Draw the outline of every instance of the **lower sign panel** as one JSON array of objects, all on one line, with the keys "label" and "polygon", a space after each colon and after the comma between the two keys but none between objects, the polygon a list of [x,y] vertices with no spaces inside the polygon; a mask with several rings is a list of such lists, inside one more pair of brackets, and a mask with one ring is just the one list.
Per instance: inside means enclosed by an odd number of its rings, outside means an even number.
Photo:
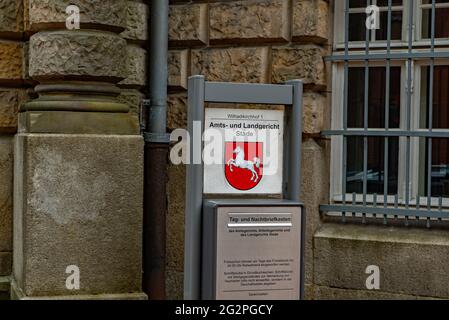
[{"label": "lower sign panel", "polygon": [[273,300],[277,299],[290,300],[300,299],[301,250],[301,206],[238,206],[232,207],[218,206],[211,210],[205,210],[205,228],[213,228],[205,233],[204,244],[206,254],[203,258],[203,299],[228,300],[252,300]]}]

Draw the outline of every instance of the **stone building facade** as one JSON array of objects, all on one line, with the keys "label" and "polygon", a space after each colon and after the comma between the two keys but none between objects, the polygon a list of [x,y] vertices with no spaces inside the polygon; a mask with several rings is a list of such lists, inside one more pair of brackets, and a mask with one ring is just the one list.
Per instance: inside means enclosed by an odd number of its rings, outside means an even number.
[{"label": "stone building facade", "polygon": [[[73,256],[85,261],[89,285],[81,294],[87,297],[100,294],[118,298],[142,298],[140,283],[140,220],[142,193],[143,148],[138,128],[139,105],[145,95],[147,82],[148,1],[102,0],[2,0],[0,6],[0,294],[8,291],[12,280],[14,294],[26,296],[65,296],[56,283],[64,274],[51,273],[62,261],[45,256],[51,267],[39,267],[39,259],[49,247],[68,259]],[[306,297],[310,299],[343,298],[384,298],[449,297],[447,282],[449,246],[447,231],[345,224],[326,219],[320,212],[320,205],[329,202],[330,177],[330,141],[320,133],[331,125],[332,65],[324,59],[332,53],[334,1],[318,0],[174,0],[170,2],[168,67],[169,71],[168,130],[186,127],[187,78],[192,75],[203,74],[207,80],[261,83],[282,83],[291,79],[303,79],[305,84],[303,126],[302,197],[307,212],[306,235]],[[167,254],[166,275],[167,299],[182,299],[185,184],[185,167],[169,165],[167,192]],[[373,292],[365,288],[365,266],[378,263],[382,273],[381,289]],[[81,7],[81,30],[65,30],[66,8],[70,3]],[[62,224],[68,236],[59,234],[66,253],[54,245],[46,232],[57,232]],[[103,266],[87,258],[80,245],[94,252]],[[114,258],[118,264],[112,266],[106,261],[118,251],[127,253]],[[93,172],[105,172],[94,180],[88,175]],[[119,214],[104,218],[104,210]],[[52,223],[38,220],[49,215]],[[119,233],[125,239],[116,239],[110,235]],[[66,179],[79,180],[76,184],[65,183]],[[56,202],[44,204],[46,196]],[[69,200],[75,193],[81,200]],[[86,202],[91,205],[86,213]],[[94,225],[87,228],[86,221]]]}]

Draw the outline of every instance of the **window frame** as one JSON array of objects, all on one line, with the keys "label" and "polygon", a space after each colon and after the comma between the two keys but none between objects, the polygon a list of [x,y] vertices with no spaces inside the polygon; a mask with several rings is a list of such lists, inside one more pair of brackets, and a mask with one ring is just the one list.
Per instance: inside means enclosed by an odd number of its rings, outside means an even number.
[{"label": "window frame", "polygon": [[[386,205],[382,193],[375,199],[373,194],[346,194],[344,200],[342,192],[343,174],[342,170],[343,162],[343,135],[332,135],[331,140],[330,169],[331,174],[330,189],[330,200],[334,203],[354,203],[381,204],[388,206],[397,205],[405,205],[406,191],[406,169],[402,166],[398,166],[398,187],[397,196],[388,195]],[[449,59],[421,59],[411,58],[411,81],[410,130],[428,132],[430,129],[421,129],[419,123],[421,103],[421,66],[430,65],[433,60],[435,65],[449,65]],[[348,55],[366,55],[366,41],[349,41],[347,47],[344,41],[345,1],[334,1],[334,39],[332,47],[334,56],[345,55],[346,47]],[[347,62],[339,61],[332,63],[332,93],[331,130],[343,130],[344,89],[344,66]],[[420,180],[420,138],[410,137],[409,195],[408,205],[427,206],[428,196],[419,196],[419,204],[417,197]],[[413,10],[412,53],[429,52],[431,45],[431,39],[422,39],[422,11],[430,5],[423,5],[422,0],[415,0]],[[408,105],[407,101],[408,95],[408,59],[392,59],[390,67],[401,66],[401,94],[400,129],[389,129],[390,131],[406,129],[407,125],[406,113]],[[410,10],[405,1],[402,6],[403,16],[402,40],[390,40],[390,51],[397,53],[408,53],[409,34],[408,25]],[[381,54],[387,54],[388,40],[369,41],[368,50]],[[440,46],[449,45],[449,38],[435,38],[432,50],[436,52],[446,52],[449,50]],[[449,198],[431,197],[430,207],[449,207]],[[399,137],[399,149],[398,153],[399,163],[406,158],[406,137]],[[365,66],[365,60],[348,61],[348,67],[359,66]],[[369,61],[367,65],[387,67],[387,61]],[[449,3],[443,3],[444,7],[449,7]],[[367,130],[376,130],[372,128]]]},{"label": "window frame", "polygon": [[[431,8],[433,4],[423,4],[423,0],[420,0],[415,2],[415,9],[416,15],[414,21],[416,21],[415,24],[416,27],[415,38],[416,45],[426,46],[430,46],[431,40],[430,38],[424,38],[422,34],[422,30],[423,10]],[[435,45],[449,45],[449,38],[435,38]],[[449,8],[449,2],[445,3],[436,3],[436,9],[441,8]]]},{"label": "window frame", "polygon": [[[430,130],[427,128],[421,128],[421,105],[422,99],[421,84],[421,75],[422,67],[431,65],[431,60],[420,60],[415,62],[414,71],[414,86],[416,93],[412,98],[412,130],[426,132]],[[422,151],[419,138],[415,138],[411,140],[412,149],[417,150],[412,155],[411,164],[412,162],[411,170],[412,168],[411,178],[412,183],[415,192],[413,194],[419,193],[418,186],[423,183],[421,170],[422,162],[419,158],[425,153],[425,145]],[[434,66],[449,66],[449,59],[440,59],[434,61]],[[439,204],[439,197],[431,197],[431,206],[436,208]],[[427,196],[422,196],[420,199],[420,205],[427,205]],[[449,207],[449,197],[443,197],[443,207]],[[437,129],[440,131],[449,132],[449,128],[445,129]],[[412,204],[416,204],[417,199],[415,198]]]},{"label": "window frame", "polygon": [[[431,40],[427,38],[422,38],[422,25],[423,9],[428,8],[432,4],[423,4],[423,0],[415,0],[414,4],[413,35],[413,46],[416,48],[430,46]],[[334,1],[334,9],[336,14],[334,16],[334,33],[333,50],[334,52],[345,48],[344,37],[344,22],[345,18],[344,9],[344,0]],[[391,40],[391,48],[406,48],[408,44],[408,31],[409,7],[403,4],[403,6],[393,6],[392,9],[402,8],[403,15],[402,34],[402,40]],[[386,48],[387,44],[387,40],[377,40],[375,41],[370,41],[369,45],[370,49]],[[349,43],[349,49],[365,49],[365,41],[353,41]],[[449,38],[435,38],[435,46],[444,46],[449,45]],[[436,8],[449,8],[449,3],[444,3],[436,4]],[[385,7],[381,7],[381,12],[386,11]],[[359,10],[350,9],[350,11],[355,12]],[[402,0],[406,2],[411,0]],[[371,33],[375,33],[374,29]]]},{"label": "window frame", "polygon": [[[344,77],[344,67],[343,63],[335,63],[332,67],[332,84],[333,82],[332,97],[331,126],[332,130],[342,130],[344,101],[343,87]],[[343,163],[342,136],[331,136],[331,188],[330,192],[331,198],[334,202],[343,202],[342,185],[342,174],[341,170]],[[389,131],[395,131],[403,130],[406,126],[403,115],[406,107],[406,84],[404,80],[406,76],[406,68],[403,61],[393,61],[391,67],[401,67],[401,89],[400,124],[399,128],[391,129]],[[401,168],[399,168],[398,177],[398,195],[405,194],[405,187],[399,187],[403,185],[401,178],[405,175],[400,172]],[[405,158],[405,149],[403,139],[399,139],[399,159]],[[363,60],[349,63],[349,68],[364,66]],[[382,62],[370,62],[369,67],[383,67],[386,65]],[[389,195],[387,198],[387,204],[394,204],[395,199],[393,195]],[[356,194],[356,203],[363,202],[363,194]],[[374,195],[367,194],[367,203],[374,203]],[[352,194],[346,193],[346,199],[352,199]],[[367,131],[379,129],[383,130],[385,128],[369,128]],[[351,128],[348,130],[359,130],[364,128]],[[403,197],[399,196],[399,202],[403,201]]]}]

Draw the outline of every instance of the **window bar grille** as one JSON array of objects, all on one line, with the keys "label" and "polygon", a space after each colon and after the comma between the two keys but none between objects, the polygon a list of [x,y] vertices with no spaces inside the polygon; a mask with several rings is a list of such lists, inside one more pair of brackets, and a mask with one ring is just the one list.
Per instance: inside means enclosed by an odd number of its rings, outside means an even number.
[{"label": "window bar grille", "polygon": [[[343,118],[343,129],[346,130],[348,129],[348,117],[347,113],[348,109],[348,94],[349,92],[348,87],[349,65],[349,61],[346,60],[344,63],[344,95]],[[347,137],[343,135],[343,150],[342,173],[342,184],[343,206],[347,205],[346,204],[346,190],[347,168]],[[345,56],[349,56],[349,0],[345,0],[345,29],[344,33],[345,51]],[[343,223],[346,219],[346,212],[343,210],[342,215]]]},{"label": "window bar grille", "polygon": [[[407,94],[406,117],[406,125],[407,131],[411,131],[412,93],[412,58],[408,57],[407,62]],[[410,167],[411,145],[411,137],[407,135],[406,140],[406,156],[405,179],[405,207],[407,211],[410,206]],[[414,0],[408,1],[409,6],[408,29],[408,53],[411,54],[413,50],[413,26],[414,4]],[[409,216],[407,214],[406,219],[406,224],[408,227],[408,220]]]},{"label": "window bar grille", "polygon": [[[427,184],[427,209],[431,211],[432,187],[431,189],[432,181],[432,157],[433,141],[432,136],[428,138],[428,151]],[[434,58],[431,58],[430,70],[429,81],[429,99],[428,106],[429,110],[428,121],[429,132],[433,132],[433,102],[434,80],[434,70],[435,62]],[[432,0],[431,23],[431,53],[435,53],[435,35],[436,7],[436,0]],[[427,218],[427,227],[430,228],[430,218]]]},{"label": "window bar grille", "polygon": [[[430,52],[414,52],[410,53],[406,52],[391,52],[390,54],[384,53],[372,53],[368,56],[365,54],[353,54],[349,55],[341,54],[337,54],[326,58],[326,61],[334,62],[349,61],[362,61],[368,59],[371,61],[383,61],[387,59],[400,60],[409,58],[416,59],[425,59],[438,58],[445,59],[449,58],[449,52],[445,51],[436,51],[432,53]],[[414,0],[407,0],[412,1]]]},{"label": "window bar grille", "polygon": [[[394,208],[397,209],[398,209],[398,201],[399,203],[398,199],[399,201],[398,196],[398,194],[395,194],[394,199]],[[394,215],[394,218],[397,219],[398,217],[398,215]]]},{"label": "window bar grille", "polygon": [[[356,206],[356,194],[357,193],[353,192],[352,197],[352,205],[355,206]],[[353,215],[354,218],[356,215],[356,213],[355,212],[352,213]]]},{"label": "window bar grille", "polygon": [[[368,116],[369,94],[369,59],[365,59],[364,62],[365,77],[364,86],[364,118],[363,122],[364,130],[368,130]],[[367,182],[368,160],[368,137],[364,136],[363,139],[363,206],[366,207],[367,203]],[[368,58],[369,56],[370,38],[371,30],[366,27],[365,38],[365,53]],[[367,214],[363,213],[363,223],[367,222],[366,221],[366,215]],[[371,0],[366,0],[366,6],[369,7]]]},{"label": "window bar grille", "polygon": [[[431,9],[431,47],[429,52],[415,52],[413,47],[414,35],[415,0],[404,1],[403,5],[404,9],[408,1],[407,41],[408,47],[407,52],[392,52],[392,0],[388,0],[387,19],[387,43],[386,53],[370,53],[370,31],[366,30],[365,49],[364,54],[349,54],[349,0],[345,0],[344,29],[344,55],[338,53],[326,58],[327,61],[336,62],[340,61],[344,63],[344,76],[343,121],[342,130],[328,130],[323,132],[323,136],[341,136],[343,141],[342,164],[342,204],[320,205],[322,212],[341,212],[343,221],[346,221],[346,213],[351,213],[354,218],[357,213],[362,215],[362,222],[366,222],[366,215],[371,214],[375,219],[377,214],[381,214],[385,225],[389,216],[405,218],[405,225],[409,226],[409,217],[414,216],[418,221],[421,217],[426,219],[426,226],[430,228],[432,217],[441,222],[443,218],[449,218],[449,212],[443,209],[443,197],[439,195],[437,209],[433,208],[432,199],[432,142],[434,138],[449,138],[449,130],[433,130],[433,100],[435,65],[435,58],[449,58],[449,51],[435,51],[436,0],[432,0]],[[412,85],[413,63],[415,59],[425,59],[430,59],[428,113],[428,130],[412,130]],[[386,60],[385,107],[385,130],[370,129],[368,120],[369,98],[369,62],[378,60]],[[365,70],[364,129],[348,129],[348,117],[349,65],[350,61],[364,61]],[[424,138],[427,142],[427,205],[422,207],[419,192],[417,192],[415,210],[411,206],[411,186],[410,182],[411,166],[411,138]],[[367,206],[368,137],[382,137],[384,141],[383,207],[378,205],[378,195],[374,193],[372,206]],[[406,60],[406,92],[405,130],[390,128],[390,118],[391,76],[392,60]],[[356,192],[353,192],[351,206],[347,202],[347,144],[349,136],[363,137],[363,205],[358,205]],[[394,194],[394,207],[388,206],[389,158],[389,146],[391,137],[402,138],[406,141],[405,188],[398,186],[404,197],[404,202],[399,205],[399,193]],[[367,6],[372,2],[367,0]]]},{"label": "window bar grille", "polygon": [[[387,135],[384,139],[384,208],[387,208],[388,200],[389,162],[389,138]],[[391,65],[391,59],[387,59],[386,74],[386,86],[385,93],[386,91],[385,104],[385,117],[384,115],[385,123],[385,131],[389,131],[389,123],[390,101],[390,87]],[[387,29],[387,55],[391,54],[391,36],[392,10],[392,0],[388,0],[388,6]],[[385,226],[387,223],[387,215],[383,214],[384,220],[383,222]]]}]

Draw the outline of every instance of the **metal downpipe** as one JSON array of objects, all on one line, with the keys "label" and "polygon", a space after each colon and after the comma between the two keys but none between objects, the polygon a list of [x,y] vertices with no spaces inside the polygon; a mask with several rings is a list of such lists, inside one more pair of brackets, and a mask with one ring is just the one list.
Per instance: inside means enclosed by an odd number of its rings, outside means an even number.
[{"label": "metal downpipe", "polygon": [[166,131],[167,123],[167,84],[168,72],[167,68],[168,42],[168,19],[169,7],[168,0],[151,0],[149,28],[149,99],[143,104],[147,106],[146,130],[144,134],[145,140],[144,206],[143,251],[143,289],[151,300],[161,300],[165,298],[166,216],[167,205],[166,201],[167,167],[167,160],[169,144],[169,139]]}]

